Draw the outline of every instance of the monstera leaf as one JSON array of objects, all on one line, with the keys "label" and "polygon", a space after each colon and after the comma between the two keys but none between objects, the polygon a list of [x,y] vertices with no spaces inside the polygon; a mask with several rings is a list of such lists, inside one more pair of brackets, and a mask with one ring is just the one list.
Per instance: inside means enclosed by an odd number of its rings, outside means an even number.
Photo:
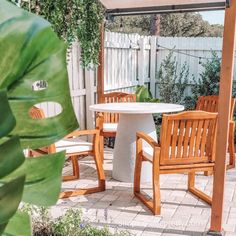
[{"label": "monstera leaf", "polygon": [[[0,65],[0,88],[7,89],[9,102],[16,120],[16,126],[10,135],[19,135],[23,148],[35,148],[45,146],[64,136],[77,128],[77,122],[74,114],[69,91],[68,78],[66,66],[66,46],[56,35],[52,30],[48,22],[13,5],[4,0],[0,0],[0,50],[1,54]],[[61,105],[62,111],[59,115],[51,118],[40,120],[31,119],[29,115],[29,111],[32,106],[44,102],[53,102]],[[35,84],[44,84],[44,89],[36,90],[33,89]]]},{"label": "monstera leaf", "polygon": [[[30,221],[28,216],[17,211],[19,205],[22,200],[33,204],[45,206],[54,204],[57,200],[60,191],[61,175],[64,161],[65,153],[57,153],[37,158],[25,158],[22,148],[37,148],[49,145],[60,139],[78,127],[77,121],[74,113],[70,97],[66,66],[66,47],[57,37],[50,27],[48,22],[13,5],[4,0],[0,0],[0,52],[1,52],[0,63],[0,157],[0,234],[9,235],[31,235],[31,230],[29,229]],[[62,112],[54,117],[38,120],[31,118],[29,114],[30,109],[35,105],[43,102],[54,102],[61,106]],[[43,84],[44,86],[39,89],[35,89],[36,84]]]}]

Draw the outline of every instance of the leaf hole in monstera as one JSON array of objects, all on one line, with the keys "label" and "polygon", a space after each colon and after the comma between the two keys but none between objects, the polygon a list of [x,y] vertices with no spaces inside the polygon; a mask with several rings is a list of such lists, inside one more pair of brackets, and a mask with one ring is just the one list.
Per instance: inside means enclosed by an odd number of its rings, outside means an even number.
[{"label": "leaf hole in monstera", "polygon": [[35,81],[32,85],[32,90],[35,91],[41,91],[47,89],[48,85],[48,82],[44,80],[37,80],[39,81]]},{"label": "leaf hole in monstera", "polygon": [[34,106],[30,108],[29,112],[29,116],[33,119],[42,119],[51,118],[59,115],[62,111],[63,110],[61,105],[59,103],[55,102],[41,102],[43,103],[38,103],[34,105]]}]

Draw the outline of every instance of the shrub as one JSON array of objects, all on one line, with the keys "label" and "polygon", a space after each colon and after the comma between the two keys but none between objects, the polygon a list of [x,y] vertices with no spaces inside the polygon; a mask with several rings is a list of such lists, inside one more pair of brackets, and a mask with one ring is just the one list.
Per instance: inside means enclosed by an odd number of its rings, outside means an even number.
[{"label": "shrub", "polygon": [[131,236],[131,232],[130,234],[127,230],[121,231],[116,230],[116,233],[111,233],[108,227],[97,228],[93,226],[87,221],[83,221],[82,211],[79,209],[71,209],[67,210],[65,214],[54,220],[50,218],[49,209],[42,207],[38,207],[28,204],[24,204],[21,209],[21,211],[25,212],[31,215],[32,222],[33,228],[33,235],[36,236],[95,236]]},{"label": "shrub", "polygon": [[160,98],[162,102],[171,103],[177,103],[184,104],[184,92],[188,85],[189,68],[186,63],[180,68],[180,72],[178,75],[177,70],[178,64],[176,60],[176,57],[173,58],[173,51],[170,51],[170,52],[161,64],[160,69],[158,73],[158,78],[159,86]]},{"label": "shrub", "polygon": [[207,59],[205,63],[201,63],[204,69],[202,73],[200,74],[200,78],[196,79],[197,78],[193,78],[194,84],[194,86],[192,86],[192,90],[193,96],[195,100],[200,96],[217,95],[219,94],[220,73],[221,65],[221,60],[216,53],[217,52],[212,51],[212,57],[211,59]]}]

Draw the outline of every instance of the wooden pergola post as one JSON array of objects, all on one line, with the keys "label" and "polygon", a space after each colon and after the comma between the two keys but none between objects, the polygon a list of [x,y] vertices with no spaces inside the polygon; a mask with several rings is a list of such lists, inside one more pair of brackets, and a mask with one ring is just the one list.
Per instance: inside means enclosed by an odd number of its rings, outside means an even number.
[{"label": "wooden pergola post", "polygon": [[101,46],[99,54],[99,63],[97,77],[97,97],[98,103],[101,103],[101,97],[104,93],[104,66],[105,62],[104,60],[104,56],[105,44],[104,46],[105,30],[104,23],[102,23],[101,26],[100,31],[101,39]]},{"label": "wooden pergola post", "polygon": [[226,158],[227,150],[230,114],[231,99],[234,68],[235,47],[236,39],[235,41],[236,25],[236,0],[231,0],[231,6],[225,10],[225,21],[223,41],[222,57],[221,74],[220,87],[218,111],[219,112],[218,125],[218,130],[216,144],[216,155],[215,172],[215,176],[213,186],[213,201],[212,206],[211,225],[209,233],[213,235],[219,233],[216,235],[222,235],[222,221],[223,217],[224,197],[225,178],[226,168]]}]

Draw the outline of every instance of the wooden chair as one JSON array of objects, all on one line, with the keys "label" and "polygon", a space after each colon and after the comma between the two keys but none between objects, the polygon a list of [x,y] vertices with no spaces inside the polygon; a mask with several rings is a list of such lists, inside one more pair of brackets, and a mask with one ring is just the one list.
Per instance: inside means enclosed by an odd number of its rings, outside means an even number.
[{"label": "wooden chair", "polygon": [[[103,163],[104,157],[104,138],[113,137],[117,136],[116,135],[117,127],[119,119],[119,114],[115,113],[98,113],[97,115],[96,122],[96,126],[100,131],[100,153],[102,161]],[[131,94],[120,92],[111,92],[113,93],[104,94],[101,99],[102,103],[129,102],[136,102],[136,96],[135,94]]]},{"label": "wooden chair", "polygon": [[[235,124],[233,116],[234,114],[235,103],[236,99],[232,97],[231,101],[230,120],[228,143],[228,149],[230,158],[229,159],[229,164],[227,165],[227,169],[230,169],[235,167],[235,152],[234,139],[235,133],[234,135],[235,129]],[[196,110],[201,110],[209,112],[218,112],[218,103],[219,97],[217,96],[200,96],[197,101]]]},{"label": "wooden chair", "polygon": [[[80,174],[79,173],[79,168],[78,159],[87,156],[93,156],[96,166],[98,177],[98,186],[93,188],[81,189],[76,189],[72,191],[65,191],[60,193],[60,198],[64,198],[74,196],[93,193],[103,191],[105,190],[105,176],[100,156],[99,147],[99,130],[95,129],[96,130],[91,130],[75,131],[70,134],[63,139],[53,144],[48,147],[41,148],[36,150],[30,150],[30,157],[36,157],[48,153],[53,153],[61,151],[66,151],[66,157],[71,161],[73,170],[73,174],[69,175],[63,176],[63,181],[69,181],[79,179]],[[41,119],[45,118],[43,110],[36,107],[32,107],[30,111],[30,116],[35,119]],[[93,136],[93,140],[91,143],[85,141],[80,138],[82,136],[87,136],[89,135]]]},{"label": "wooden chair", "polygon": [[[195,172],[204,171],[213,171],[215,163],[215,144],[217,120],[217,113],[210,113],[202,111],[190,111],[171,115],[163,115],[160,145],[150,137],[144,133],[138,131],[136,146],[137,150],[136,163],[134,177],[134,195],[138,198],[155,214],[160,214],[161,210],[160,189],[160,174],[183,173],[188,173],[188,190],[201,199],[209,204],[213,203],[211,197],[199,190],[195,186]],[[140,179],[142,163],[143,161],[147,161],[151,163],[153,167],[153,199],[149,200],[140,192]],[[141,142],[145,141],[145,145],[146,146]]]}]

